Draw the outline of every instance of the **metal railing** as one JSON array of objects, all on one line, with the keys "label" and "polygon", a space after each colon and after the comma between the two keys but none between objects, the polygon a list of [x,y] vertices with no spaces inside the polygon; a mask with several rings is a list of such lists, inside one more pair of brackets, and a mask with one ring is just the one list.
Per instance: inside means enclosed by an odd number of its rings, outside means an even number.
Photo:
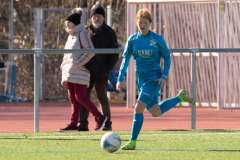
[{"label": "metal railing", "polygon": [[[0,50],[0,54],[34,54],[34,132],[39,132],[39,81],[40,59],[40,55],[43,54],[62,54],[67,52],[74,53],[96,53],[100,54],[109,53],[117,54],[123,52],[123,49],[88,49],[74,50],[54,49],[45,49],[35,48],[37,49],[29,50],[20,50],[14,49],[10,50],[4,49]],[[170,52],[175,53],[182,53],[186,52],[191,53],[191,95],[195,100],[196,98],[196,53],[201,52],[221,52],[225,53],[234,52],[240,52],[240,48],[233,48],[211,49],[189,48],[191,49],[170,49]],[[196,129],[196,105],[192,105],[191,116],[191,129]],[[220,80],[218,83],[218,105],[221,105],[223,103],[222,99],[222,95],[221,88],[219,91],[219,87],[223,86],[222,85]],[[131,94],[127,94],[127,108],[132,107],[132,101],[136,98],[130,97],[132,96]],[[223,58],[219,53],[218,60],[218,70],[222,69],[221,62],[222,64]],[[127,93],[132,90],[134,88],[127,88]],[[219,80],[222,76],[218,74],[218,78]],[[133,87],[135,86],[130,86]]]}]

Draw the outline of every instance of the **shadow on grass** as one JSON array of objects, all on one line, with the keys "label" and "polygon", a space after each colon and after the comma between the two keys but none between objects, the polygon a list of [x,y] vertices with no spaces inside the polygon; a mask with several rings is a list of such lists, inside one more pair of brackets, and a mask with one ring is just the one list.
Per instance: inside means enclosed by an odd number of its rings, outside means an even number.
[{"label": "shadow on grass", "polygon": [[188,130],[183,130],[178,129],[174,130],[158,130],[164,132],[170,132],[168,131],[172,132],[170,131],[177,132],[175,131],[179,132],[183,131],[184,132],[189,131],[204,132],[228,132],[226,133],[233,132],[240,132],[240,130],[238,129],[202,129]]},{"label": "shadow on grass", "polygon": [[180,131],[178,132],[182,131],[186,132],[187,131],[191,131],[189,130],[181,130],[175,129],[177,130],[159,130],[164,132],[165,131]]},{"label": "shadow on grass", "polygon": [[209,150],[207,151],[218,152],[240,152],[240,148],[239,150]]},{"label": "shadow on grass", "polygon": [[154,150],[159,151],[157,150],[162,151],[198,151],[196,152],[200,151],[200,152],[204,151],[207,152],[205,151],[214,152],[239,152],[240,150],[240,149],[234,149],[236,150],[232,149],[209,149],[205,148],[207,149],[201,148],[203,149],[197,148],[186,148],[182,147],[184,148],[138,148],[135,150],[141,150],[152,151],[156,151]]},{"label": "shadow on grass", "polygon": [[205,129],[202,131],[211,132],[228,132],[226,133],[231,132],[239,132],[240,130],[236,130],[232,129],[234,130],[226,129]]}]

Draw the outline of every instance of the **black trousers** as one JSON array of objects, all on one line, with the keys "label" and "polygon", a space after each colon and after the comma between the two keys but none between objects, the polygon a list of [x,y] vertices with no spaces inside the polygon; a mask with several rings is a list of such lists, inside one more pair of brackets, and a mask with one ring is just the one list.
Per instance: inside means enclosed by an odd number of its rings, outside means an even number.
[{"label": "black trousers", "polygon": [[[86,94],[90,99],[92,89],[94,85],[96,92],[100,107],[102,114],[108,117],[108,118],[105,125],[107,126],[111,126],[112,124],[111,119],[111,115],[108,98],[107,96],[108,86],[108,80],[107,78],[97,79],[91,77],[89,86],[86,90]],[[80,124],[84,126],[88,126],[89,122],[88,123],[89,111],[82,105],[81,105],[79,121]]]}]

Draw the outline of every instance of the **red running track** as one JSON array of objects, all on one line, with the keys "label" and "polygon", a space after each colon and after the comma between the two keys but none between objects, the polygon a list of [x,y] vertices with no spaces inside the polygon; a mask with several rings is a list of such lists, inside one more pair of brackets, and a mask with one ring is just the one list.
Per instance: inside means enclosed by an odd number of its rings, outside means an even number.
[{"label": "red running track", "polygon": [[[34,104],[30,102],[6,103],[0,102],[0,133],[27,132],[34,132]],[[240,109],[230,110],[218,110],[217,108],[203,107],[196,107],[196,129],[240,129]],[[191,107],[175,107],[163,115],[159,117],[152,117],[146,110],[144,113],[144,123],[142,129],[145,130],[187,130],[191,129]],[[65,127],[69,122],[71,113],[70,104],[69,102],[41,102],[39,106],[39,132],[57,132],[59,127]],[[111,110],[112,114],[113,130],[131,130],[132,118],[133,112],[133,108],[126,108],[126,102],[111,102]],[[89,128],[92,132],[95,126],[94,117],[90,114],[89,121]]]}]

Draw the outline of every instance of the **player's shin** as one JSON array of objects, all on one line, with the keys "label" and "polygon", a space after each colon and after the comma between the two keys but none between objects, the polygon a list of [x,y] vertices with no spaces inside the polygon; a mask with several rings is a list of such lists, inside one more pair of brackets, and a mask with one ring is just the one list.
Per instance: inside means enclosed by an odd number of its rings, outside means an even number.
[{"label": "player's shin", "polygon": [[134,115],[132,127],[131,140],[137,140],[137,138],[139,134],[142,127],[143,122],[144,118],[143,113],[138,114],[134,113]]},{"label": "player's shin", "polygon": [[134,113],[133,122],[132,126],[131,139],[127,144],[122,147],[123,150],[135,150],[136,146],[136,141],[139,134],[141,130],[144,118],[143,113],[137,114]]},{"label": "player's shin", "polygon": [[180,100],[176,95],[175,97],[165,100],[159,103],[159,108],[160,106],[161,112],[162,114],[166,112],[177,105],[180,101]]}]

